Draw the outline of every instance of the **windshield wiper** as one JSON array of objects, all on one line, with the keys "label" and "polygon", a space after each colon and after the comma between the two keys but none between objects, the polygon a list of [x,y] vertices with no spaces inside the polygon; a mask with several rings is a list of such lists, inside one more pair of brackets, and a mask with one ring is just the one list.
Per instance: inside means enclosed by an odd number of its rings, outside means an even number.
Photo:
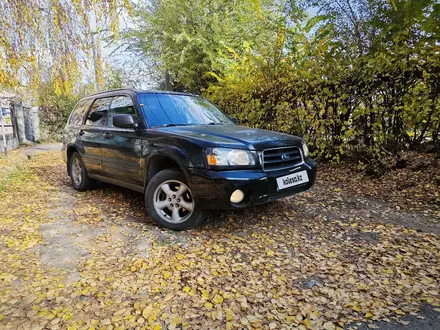
[{"label": "windshield wiper", "polygon": [[201,125],[224,125],[224,123],[218,122],[210,122],[202,124],[188,123],[170,123],[161,125],[155,127],[166,127],[183,126]]},{"label": "windshield wiper", "polygon": [[170,127],[179,126],[183,126],[192,125],[190,124],[186,124],[180,123],[174,124],[176,123],[171,123],[167,124],[164,124],[159,127]]}]

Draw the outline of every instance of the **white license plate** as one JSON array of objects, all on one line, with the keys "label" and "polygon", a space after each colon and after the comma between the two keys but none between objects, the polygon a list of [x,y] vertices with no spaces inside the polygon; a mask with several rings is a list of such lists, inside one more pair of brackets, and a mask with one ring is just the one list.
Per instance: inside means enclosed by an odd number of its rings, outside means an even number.
[{"label": "white license plate", "polygon": [[309,177],[308,179],[307,171],[306,170],[294,173],[275,179],[277,180],[278,189],[280,190],[305,183],[309,182]]}]

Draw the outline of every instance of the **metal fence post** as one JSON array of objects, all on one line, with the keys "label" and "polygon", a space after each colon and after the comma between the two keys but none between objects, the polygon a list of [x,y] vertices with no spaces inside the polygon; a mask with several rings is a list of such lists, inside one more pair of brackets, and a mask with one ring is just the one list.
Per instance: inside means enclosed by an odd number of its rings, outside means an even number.
[{"label": "metal fence post", "polygon": [[6,109],[2,108],[1,109],[0,114],[1,132],[2,130],[3,146],[5,155],[7,158],[8,152],[6,141],[6,138],[4,124],[4,116],[6,116]]},{"label": "metal fence post", "polygon": [[31,112],[33,127],[33,142],[37,142],[40,140],[40,136],[39,117],[39,107],[33,107],[31,108]]},{"label": "metal fence post", "polygon": [[25,127],[24,116],[22,102],[20,101],[14,101],[12,102],[11,103],[11,108],[13,108],[13,112],[17,129],[17,135],[19,143],[20,144],[22,144],[26,142]]}]

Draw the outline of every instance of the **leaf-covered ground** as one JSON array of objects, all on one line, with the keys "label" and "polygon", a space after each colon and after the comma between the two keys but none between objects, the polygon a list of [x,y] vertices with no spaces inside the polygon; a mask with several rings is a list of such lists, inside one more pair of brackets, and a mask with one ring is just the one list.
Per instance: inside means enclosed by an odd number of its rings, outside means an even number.
[{"label": "leaf-covered ground", "polygon": [[[404,315],[417,315],[422,306],[429,305],[440,312],[440,245],[439,210],[435,200],[435,189],[417,190],[418,197],[388,193],[391,178],[384,178],[382,183],[363,181],[356,173],[333,168],[321,168],[318,182],[312,191],[264,206],[236,212],[223,212],[212,216],[201,229],[180,233],[159,229],[145,213],[142,195],[127,190],[106,185],[85,193],[78,193],[71,188],[58,152],[39,153],[21,167],[20,175],[14,175],[0,194],[0,328],[5,329],[128,329],[199,329],[317,329],[356,328],[361,321],[363,327],[375,328],[383,324],[377,321],[408,323]],[[382,185],[386,185],[385,194],[375,193]],[[428,200],[424,194],[434,194],[434,200]]]}]

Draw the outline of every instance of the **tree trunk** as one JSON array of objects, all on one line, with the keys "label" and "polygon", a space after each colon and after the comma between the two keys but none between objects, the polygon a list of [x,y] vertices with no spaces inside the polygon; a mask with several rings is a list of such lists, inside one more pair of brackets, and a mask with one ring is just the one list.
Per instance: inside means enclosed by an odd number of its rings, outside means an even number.
[{"label": "tree trunk", "polygon": [[100,46],[99,35],[96,31],[97,37],[95,40],[95,33],[91,33],[92,39],[92,49],[93,59],[95,78],[95,87],[97,92],[101,90],[103,86],[102,85],[102,79],[103,81],[102,72],[102,62]]}]

